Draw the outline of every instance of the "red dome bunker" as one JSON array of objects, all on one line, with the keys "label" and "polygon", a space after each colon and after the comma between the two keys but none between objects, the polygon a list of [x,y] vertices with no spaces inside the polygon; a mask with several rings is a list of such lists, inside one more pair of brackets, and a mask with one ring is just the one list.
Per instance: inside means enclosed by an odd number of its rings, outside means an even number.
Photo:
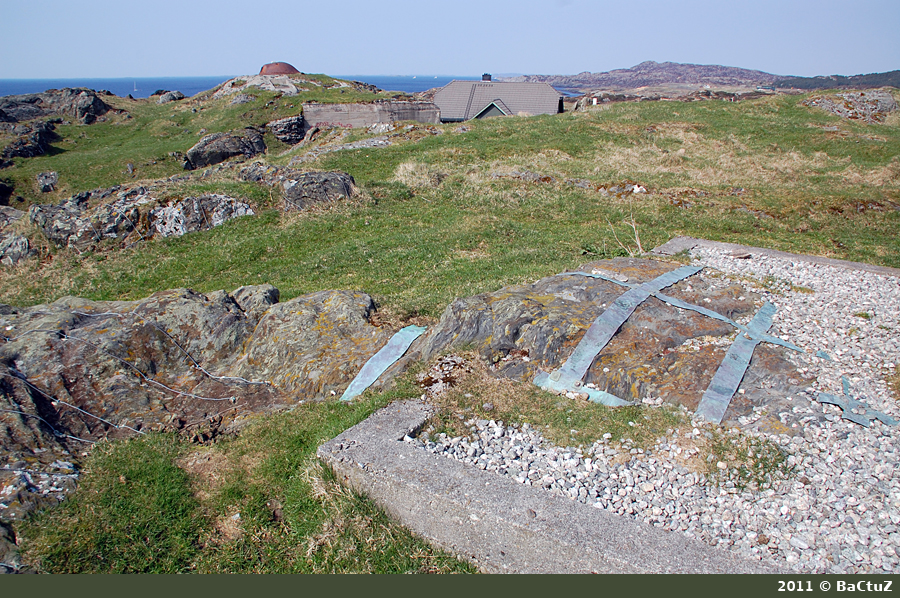
[{"label": "red dome bunker", "polygon": [[274,63],[269,63],[262,66],[259,73],[261,75],[282,75],[299,74],[300,72],[293,66],[285,62],[272,62]]}]

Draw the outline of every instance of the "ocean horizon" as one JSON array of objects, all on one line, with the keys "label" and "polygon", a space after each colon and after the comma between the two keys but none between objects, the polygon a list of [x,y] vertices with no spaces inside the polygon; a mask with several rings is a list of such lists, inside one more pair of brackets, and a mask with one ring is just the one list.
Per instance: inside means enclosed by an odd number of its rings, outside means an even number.
[{"label": "ocean horizon", "polygon": [[[225,75],[221,76],[183,77],[87,78],[0,79],[0,96],[40,93],[49,89],[76,88],[87,88],[95,90],[106,90],[120,97],[131,95],[136,98],[147,98],[157,90],[180,91],[189,97],[213,88],[239,75]],[[436,87],[441,87],[453,80],[480,80],[481,76],[410,75],[375,76],[358,75],[338,75],[338,79],[358,81],[376,86],[383,90],[410,93],[420,92]]]},{"label": "ocean horizon", "polygon": [[[84,88],[109,91],[117,96],[124,97],[131,95],[136,98],[146,98],[158,90],[179,91],[189,97],[213,88],[228,80],[241,75],[189,77],[99,78],[53,78],[31,79],[0,79],[0,96],[18,95],[42,92],[51,89],[74,88]],[[480,80],[482,76],[410,75],[337,75],[338,79],[357,81],[373,85],[385,91],[396,91],[406,93],[415,93],[438,87],[442,87],[454,80]],[[562,88],[555,88],[565,95],[579,95]]]}]

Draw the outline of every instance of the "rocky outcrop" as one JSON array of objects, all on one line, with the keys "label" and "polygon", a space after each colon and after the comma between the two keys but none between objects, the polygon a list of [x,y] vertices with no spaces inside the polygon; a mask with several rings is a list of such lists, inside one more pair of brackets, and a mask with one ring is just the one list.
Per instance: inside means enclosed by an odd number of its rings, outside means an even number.
[{"label": "rocky outcrop", "polygon": [[39,189],[43,193],[51,192],[55,190],[55,187],[58,182],[58,173],[54,171],[44,172],[38,173],[36,177]]},{"label": "rocky outcrop", "polygon": [[90,229],[90,222],[83,219],[82,215],[85,210],[87,201],[90,193],[76,195],[56,205],[32,205],[29,209],[29,221],[38,226],[45,237],[59,247],[68,247],[72,238],[72,246],[77,246],[80,240]]},{"label": "rocky outcrop", "polygon": [[289,168],[263,165],[257,162],[241,170],[240,175],[241,180],[257,182],[270,186],[281,187],[284,211],[301,210],[312,204],[338,201],[351,198],[358,193],[352,175],[341,172],[305,172]]},{"label": "rocky outcrop", "polygon": [[355,181],[351,175],[340,172],[309,172],[286,180],[282,183],[283,189],[284,210],[301,210],[313,204],[339,201],[344,199],[348,199],[355,193]]},{"label": "rocky outcrop", "polygon": [[25,212],[6,206],[0,206],[0,232],[3,232],[4,229],[11,224],[20,220],[25,216]]},{"label": "rocky outcrop", "polygon": [[257,75],[230,80],[224,83],[221,88],[213,94],[213,100],[233,94],[246,92],[252,87],[264,91],[279,93],[287,97],[292,97],[303,91],[307,91],[313,86],[303,79],[286,75]]},{"label": "rocky outcrop", "polygon": [[50,149],[50,142],[57,138],[54,125],[47,122],[37,122],[30,125],[18,125],[10,129],[16,135],[16,139],[0,152],[0,157],[8,159],[15,157],[29,158],[45,154]]},{"label": "rocky outcrop", "polygon": [[241,156],[245,158],[251,158],[266,151],[266,147],[261,133],[255,129],[247,128],[242,130],[240,135],[229,133],[215,133],[204,137],[186,152],[185,170],[192,170],[220,163],[230,158]]},{"label": "rocky outcrop", "polygon": [[22,211],[6,206],[0,206],[0,232],[3,232],[4,229],[11,224],[18,221],[25,215]]},{"label": "rocky outcrop", "polygon": [[247,94],[237,94],[229,103],[229,105],[239,105],[249,103],[255,100],[255,97]]},{"label": "rocky outcrop", "polygon": [[269,308],[279,302],[280,298],[280,291],[270,284],[243,286],[230,293],[232,297],[235,301],[248,316],[259,320]]},{"label": "rocky outcrop", "polygon": [[[243,416],[282,408],[304,401],[334,397],[344,390],[366,361],[387,343],[394,331],[372,325],[373,298],[359,291],[322,291],[279,303],[279,292],[269,284],[203,294],[181,288],[160,292],[137,302],[97,302],[68,297],[50,304],[21,309],[0,306],[0,390],[0,476],[12,469],[59,473],[77,461],[75,448],[85,441],[133,436],[151,430],[180,430],[201,442],[238,427]],[[417,359],[431,359],[449,350],[469,348],[484,356],[494,374],[531,383],[537,373],[555,371],[571,356],[593,321],[626,292],[620,284],[575,274],[564,274],[452,302],[440,319],[381,379],[387,381]],[[592,363],[583,382],[626,399],[658,398],[694,409],[737,334],[730,324],[650,298],[640,303]],[[771,413],[792,412],[788,398],[811,384],[785,357],[783,348],[765,343],[756,348],[739,392],[726,413],[726,422],[764,405]],[[743,322],[758,311],[759,298],[736,283],[696,275],[664,289],[665,294]],[[581,268],[634,284],[646,282],[676,268],[673,264],[637,259],[617,259],[587,264]],[[24,514],[35,491],[23,487],[15,500],[2,503]],[[0,479],[0,488],[8,488],[9,480]]]},{"label": "rocky outcrop", "polygon": [[66,116],[78,119],[85,124],[91,124],[100,116],[113,109],[103,101],[95,91],[83,88],[66,88],[61,90],[50,90],[40,93],[9,96],[0,98],[0,108],[12,122],[19,122],[47,116]]},{"label": "rocky outcrop", "polygon": [[[106,239],[150,238],[156,236],[177,236],[218,226],[231,219],[254,213],[247,203],[225,195],[209,194],[198,197],[188,197],[163,206],[144,186],[120,191],[118,187],[108,189],[80,193],[56,205],[32,205],[29,210],[30,221],[38,226],[45,237],[57,246],[85,250]],[[91,207],[92,202],[101,201],[115,193],[116,200]]]},{"label": "rocky outcrop", "polygon": [[886,72],[856,75],[850,76],[838,75],[807,77],[786,77],[777,79],[773,85],[779,88],[789,88],[805,90],[817,90],[843,88],[856,89],[854,90],[887,87],[900,88],[900,69]]},{"label": "rocky outcrop", "polygon": [[157,104],[164,104],[180,100],[185,98],[184,94],[179,91],[168,91],[167,93],[161,94],[157,101]]},{"label": "rocky outcrop", "polygon": [[369,321],[376,308],[370,296],[362,292],[344,291],[322,291],[273,306],[267,310],[247,343],[245,352],[235,370],[241,376],[254,376],[271,381],[275,387],[297,398],[307,400],[333,396],[344,390],[369,358],[377,352],[390,338],[391,331],[370,325]]},{"label": "rocky outcrop", "polygon": [[557,88],[586,90],[591,89],[633,89],[642,87],[672,85],[753,86],[773,83],[779,76],[754,70],[716,65],[702,65],[667,62],[659,63],[652,61],[646,61],[629,68],[596,73],[584,72],[574,75],[529,75],[505,78],[497,77],[497,81],[512,81],[545,82]]},{"label": "rocky outcrop", "polygon": [[150,213],[151,233],[162,237],[181,236],[187,233],[210,229],[237,217],[254,214],[249,205],[245,203],[228,196],[217,194],[209,194],[198,197],[188,197],[169,206],[155,208]]},{"label": "rocky outcrop", "polygon": [[0,264],[7,266],[14,266],[23,260],[35,254],[28,239],[19,235],[0,233]]},{"label": "rocky outcrop", "polygon": [[139,187],[120,192],[115,202],[102,204],[94,208],[89,207],[92,197],[101,197],[114,190],[100,190],[77,194],[59,204],[43,205],[32,205],[29,209],[29,220],[39,227],[44,236],[58,247],[69,247],[83,250],[105,239],[124,238],[136,230],[141,218],[140,207],[150,204],[154,204],[157,200],[148,194],[145,188]]},{"label": "rocky outcrop", "polygon": [[849,92],[837,94],[833,96],[815,96],[803,101],[803,106],[814,106],[846,119],[859,120],[869,123],[883,123],[888,114],[899,109],[898,105],[892,94],[885,90],[875,90],[871,91]]},{"label": "rocky outcrop", "polygon": [[[522,285],[454,301],[443,313],[439,323],[417,341],[403,360],[430,359],[447,350],[472,347],[490,362],[497,375],[530,382],[538,372],[558,369],[572,353],[591,323],[627,289],[617,284],[579,275],[559,275]],[[695,409],[735,336],[735,327],[692,311],[677,309],[652,297],[640,304],[594,361],[583,380],[618,397],[638,401],[649,396]],[[802,377],[784,356],[785,349],[763,343],[756,350],[745,380],[746,393],[733,398],[725,419],[733,420],[761,406],[791,408],[786,397],[805,388]],[[662,291],[668,295],[712,310],[732,319],[749,316],[757,312],[756,297],[737,284],[715,285],[696,275]],[[583,265],[579,270],[590,272],[596,268],[634,283],[645,282],[677,267],[671,264],[639,259],[619,259]]]},{"label": "rocky outcrop", "polygon": [[266,126],[279,141],[293,145],[303,141],[305,135],[309,127],[307,127],[303,115],[298,115],[269,122]]},{"label": "rocky outcrop", "polygon": [[667,100],[674,100],[686,102],[709,100],[718,100],[735,102],[763,97],[770,94],[764,92],[754,91],[737,92],[717,91],[705,89],[687,93],[681,92],[671,92],[663,94],[657,93],[620,93],[596,92],[582,97],[575,102],[573,110],[578,111],[584,110],[596,105],[604,105],[619,102],[641,102]]},{"label": "rocky outcrop", "polygon": [[27,238],[10,232],[6,230],[10,225],[18,221],[24,216],[23,212],[3,205],[0,209],[0,264],[7,266],[14,266],[19,262],[29,257],[35,253],[30,244]]},{"label": "rocky outcrop", "polygon": [[18,484],[18,476],[7,475],[11,469],[28,470],[35,481],[41,473],[74,473],[85,441],[130,437],[156,429],[179,430],[197,440],[207,440],[236,427],[246,415],[294,406],[298,400],[322,399],[347,386],[367,359],[385,343],[392,333],[369,322],[374,306],[371,297],[361,292],[325,291],[278,303],[278,291],[269,284],[203,294],[184,289],[165,290],[140,301],[97,302],[68,297],[50,304],[23,309],[0,308],[0,328],[6,336],[0,347],[0,489],[13,485],[12,499],[3,501],[0,519],[18,518],[45,499],[39,487]]},{"label": "rocky outcrop", "polygon": [[328,78],[321,80],[317,77],[301,74],[262,74],[238,77],[225,82],[212,96],[213,99],[219,99],[237,93],[248,93],[250,88],[277,93],[283,96],[290,97],[315,88],[345,88],[357,91],[373,93],[380,91],[376,87],[365,83]]},{"label": "rocky outcrop", "polygon": [[10,198],[14,190],[14,186],[12,182],[8,181],[0,180],[0,206],[7,206]]}]

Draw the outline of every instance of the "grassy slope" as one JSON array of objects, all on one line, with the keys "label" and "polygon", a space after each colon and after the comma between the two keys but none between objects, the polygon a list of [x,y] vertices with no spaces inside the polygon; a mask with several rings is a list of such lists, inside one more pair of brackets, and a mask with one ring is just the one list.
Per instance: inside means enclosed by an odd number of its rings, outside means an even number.
[{"label": "grassy slope", "polygon": [[[206,134],[252,126],[260,127],[273,120],[302,113],[302,102],[344,103],[384,99],[397,95],[387,92],[373,93],[347,88],[330,88],[307,85],[310,90],[293,97],[283,97],[256,89],[249,91],[257,99],[247,104],[229,105],[233,95],[212,101],[210,91],[182,101],[158,105],[155,98],[132,100],[112,96],[103,99],[114,108],[126,111],[129,116],[109,113],[106,121],[86,126],[78,124],[58,125],[56,131],[62,139],[52,143],[52,150],[46,155],[28,159],[14,158],[15,167],[0,172],[0,178],[7,178],[15,184],[15,194],[24,197],[27,203],[48,203],[63,199],[75,193],[96,188],[166,177],[182,173],[183,157],[169,155],[175,152],[183,154]],[[35,178],[37,173],[54,169],[59,173],[60,183],[56,191],[50,194],[40,194]],[[287,148],[270,135],[266,135],[266,143],[276,152]],[[333,85],[335,80],[323,75],[307,76],[325,85]],[[125,169],[128,163],[133,164],[135,171],[133,176]],[[0,147],[10,140],[8,136],[0,139]]]},{"label": "grassy slope", "polygon": [[339,572],[388,573],[474,572],[474,568],[434,549],[397,526],[368,501],[343,488],[316,460],[316,446],[356,423],[397,396],[396,392],[350,405],[335,403],[308,407],[260,419],[238,438],[206,447],[196,447],[169,436],[156,435],[98,446],[88,461],[78,492],[61,506],[33,518],[18,530],[30,563],[39,571],[58,573],[170,573],[193,572],[266,573],[316,573]]},{"label": "grassy slope", "polygon": [[[236,220],[209,232],[84,254],[46,249],[42,258],[0,273],[0,301],[24,306],[70,294],[102,299],[134,299],[164,288],[185,286],[207,291],[269,281],[281,289],[283,299],[320,289],[361,289],[373,294],[390,313],[437,316],[452,299],[538,278],[598,257],[624,254],[607,222],[625,239],[624,218],[633,212],[645,249],[684,234],[900,267],[900,211],[900,127],[895,116],[885,126],[848,122],[799,105],[802,98],[782,96],[735,104],[721,102],[621,104],[590,113],[467,123],[468,133],[446,124],[442,136],[415,132],[416,140],[384,148],[337,152],[322,156],[311,168],[344,170],[355,176],[365,196],[349,204],[290,215],[264,209],[261,216]],[[177,560],[160,566],[168,570],[240,571],[419,570],[421,561],[438,563],[437,571],[458,567],[384,522],[368,503],[341,491],[313,463],[314,446],[391,399],[417,393],[408,378],[394,390],[343,412],[341,405],[316,405],[255,424],[236,440],[207,449],[227,465],[224,484],[191,477],[195,496],[178,520],[162,527],[188,531],[174,538],[163,533],[153,546],[180,546]],[[291,111],[282,100],[261,97],[256,104],[236,107],[251,114],[209,105],[195,114],[188,105],[132,107],[132,122],[61,130],[74,149],[30,163],[17,162],[13,177],[25,181],[37,171],[53,167],[74,182],[66,192],[125,182],[123,163],[131,160],[145,177],[180,173],[176,159],[151,160],[188,147],[197,139],[180,128],[234,128],[247,121],[257,125]],[[98,535],[131,533],[107,531],[85,511],[101,504],[84,497],[123,475],[123,468],[92,461],[98,482],[87,479],[80,496],[24,531],[45,570],[83,570]],[[626,423],[600,405],[580,406],[577,415],[553,397],[541,396],[534,407],[511,402],[503,416],[519,421],[539,419],[564,440],[575,423],[590,437],[609,429],[618,435]],[[274,205],[265,187],[214,178],[174,188],[174,193],[221,190],[250,199],[258,208]],[[650,188],[653,194],[612,197],[564,184],[565,178],[582,178],[605,186],[634,180]],[[184,460],[187,447],[134,442],[138,453],[161,454],[161,466]],[[492,175],[529,170],[554,177],[557,182],[536,184]],[[137,507],[118,503],[103,507],[103,521],[125,520]],[[272,500],[284,505],[284,519],[276,522],[267,515]],[[186,480],[169,472],[165,476],[183,498]],[[650,418],[647,432],[677,423]],[[52,544],[77,547],[74,554],[50,550]],[[276,157],[273,150],[269,161],[286,164],[292,155]],[[642,411],[618,415],[645,422]],[[125,538],[111,552],[132,550]],[[228,524],[235,511],[243,514],[239,526]],[[367,565],[381,551],[393,555]],[[513,399],[531,396],[512,390]],[[105,570],[128,568],[104,563]]]},{"label": "grassy slope", "polygon": [[[472,130],[463,134],[443,125],[445,133],[383,148],[336,152],[322,156],[311,168],[350,171],[372,200],[300,216],[283,216],[275,212],[234,222],[208,233],[138,245],[133,248],[78,256],[65,251],[2,274],[0,301],[24,305],[72,294],[100,299],[139,298],[162,288],[185,286],[206,291],[268,281],[281,289],[283,298],[330,287],[362,289],[401,311],[437,315],[451,299],[550,274],[594,256],[622,254],[606,221],[616,224],[620,239],[628,231],[620,222],[633,210],[645,249],[682,234],[900,267],[897,234],[900,198],[900,130],[895,124],[873,125],[845,121],[799,105],[800,97],[776,97],[737,104],[723,102],[618,104],[604,111],[527,119],[497,119],[469,124]],[[631,180],[649,186],[654,195],[612,198],[561,183],[568,176],[608,185]],[[266,206],[268,190],[252,184],[203,182],[203,190],[222,189]],[[557,183],[540,184],[491,177],[518,168],[555,176]],[[123,181],[117,176],[109,180],[92,179],[87,187]],[[438,187],[428,183],[433,174],[447,175]],[[197,189],[198,183],[190,183],[184,193]],[[270,160],[286,163],[291,155]]]}]

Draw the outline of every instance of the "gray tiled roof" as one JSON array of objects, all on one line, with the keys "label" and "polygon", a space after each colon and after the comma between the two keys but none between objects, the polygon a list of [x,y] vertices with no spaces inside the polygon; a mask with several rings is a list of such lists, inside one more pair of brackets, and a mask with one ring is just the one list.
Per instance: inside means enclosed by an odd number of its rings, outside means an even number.
[{"label": "gray tiled roof", "polygon": [[546,83],[522,82],[504,82],[462,81],[454,80],[434,94],[434,103],[441,109],[441,121],[461,121],[473,118],[492,102],[496,103],[501,109],[508,108],[510,113],[514,115],[523,112],[533,115],[557,113],[561,94]]}]

